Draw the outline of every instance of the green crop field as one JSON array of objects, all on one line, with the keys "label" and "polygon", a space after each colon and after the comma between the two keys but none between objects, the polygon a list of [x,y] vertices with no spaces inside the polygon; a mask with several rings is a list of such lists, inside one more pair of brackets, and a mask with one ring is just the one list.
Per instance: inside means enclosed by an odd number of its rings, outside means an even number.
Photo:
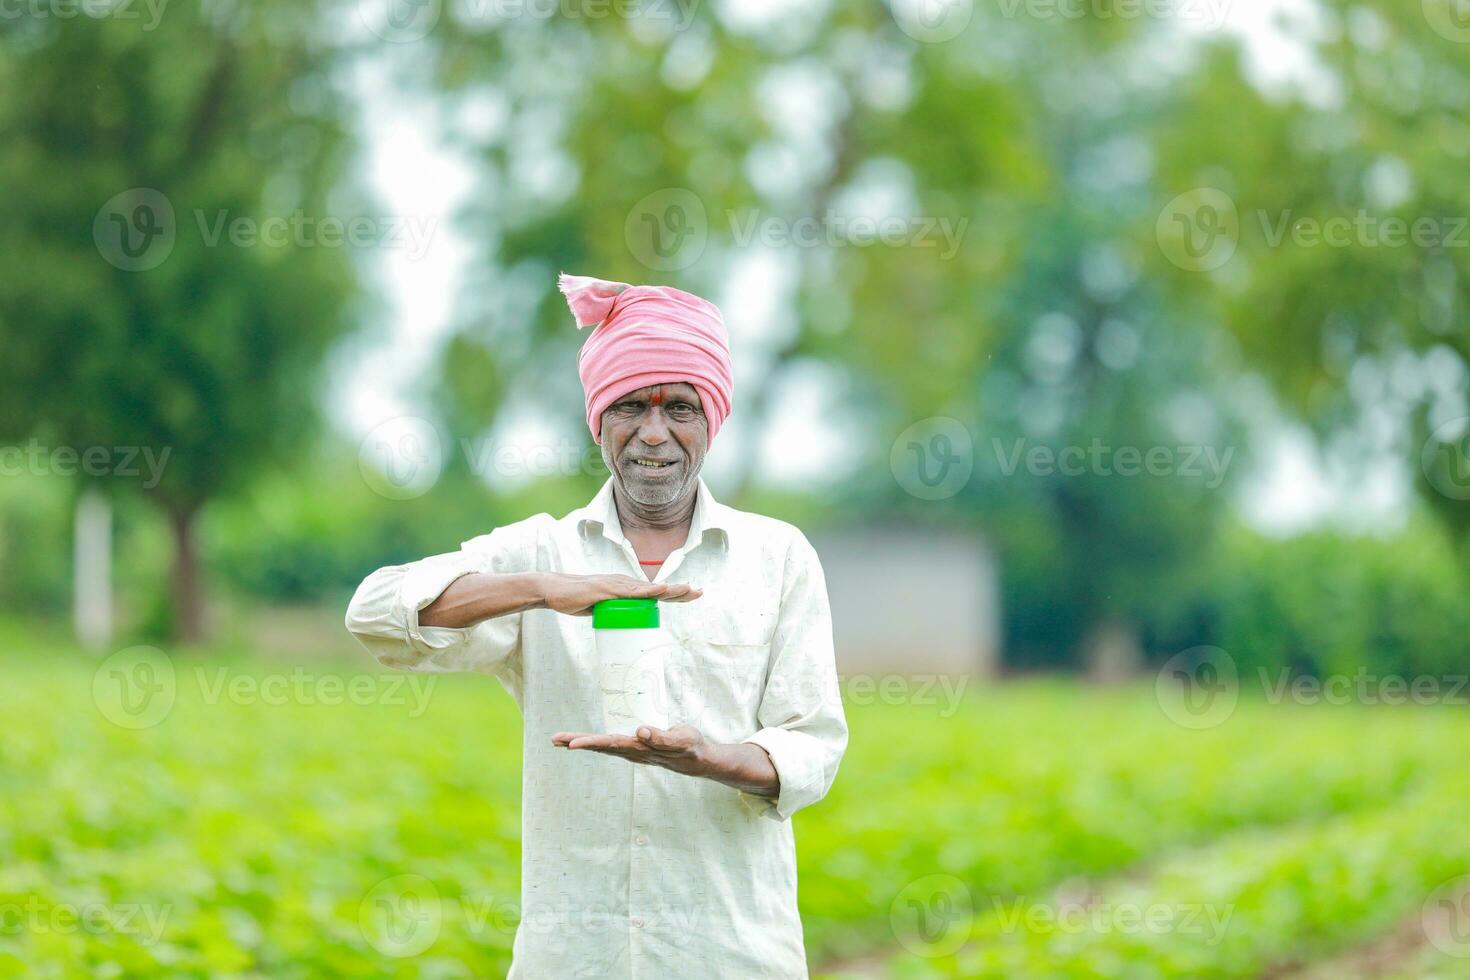
[{"label": "green crop field", "polygon": [[[1058,681],[971,687],[959,703],[850,703],[851,745],[832,795],[797,818],[802,906],[816,976],[1141,977],[1470,976],[1470,938],[1456,946],[1458,918],[1436,927],[1432,911],[1459,901],[1456,879],[1470,872],[1470,711],[1450,707],[1280,706],[1245,697],[1225,723],[1203,731],[1178,727],[1157,705],[1151,684],[1101,691]],[[518,915],[519,727],[514,704],[489,677],[379,674],[364,660],[301,664],[229,653],[99,661],[28,636],[6,636],[0,695],[0,973],[30,976],[503,976]],[[114,690],[121,675],[140,677],[159,695],[149,703],[120,701]]]}]

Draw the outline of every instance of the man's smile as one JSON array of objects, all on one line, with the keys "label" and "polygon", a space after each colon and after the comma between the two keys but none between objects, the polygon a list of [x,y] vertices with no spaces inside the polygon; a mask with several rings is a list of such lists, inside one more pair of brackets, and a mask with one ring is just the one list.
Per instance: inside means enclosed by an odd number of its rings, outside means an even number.
[{"label": "man's smile", "polygon": [[630,460],[630,462],[643,468],[653,470],[658,470],[670,467],[676,464],[678,460],[656,460],[635,458]]}]

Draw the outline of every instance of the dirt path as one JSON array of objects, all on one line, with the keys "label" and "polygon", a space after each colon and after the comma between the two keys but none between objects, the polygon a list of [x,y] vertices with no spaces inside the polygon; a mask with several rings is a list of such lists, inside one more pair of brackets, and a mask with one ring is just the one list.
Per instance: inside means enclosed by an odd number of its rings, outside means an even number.
[{"label": "dirt path", "polygon": [[[1447,926],[1459,908],[1463,918],[1470,909],[1470,886],[1466,886],[1449,904],[1437,903],[1422,912],[1418,911],[1406,917],[1390,930],[1328,959],[1309,963],[1300,961],[1284,962],[1263,972],[1260,980],[1383,980],[1410,975],[1416,963],[1434,948],[1428,936],[1430,931],[1449,932]],[[889,976],[888,964],[904,955],[903,949],[895,944],[891,949],[822,964],[812,974],[818,980],[873,980]],[[1053,888],[1051,901],[1058,906],[1088,907],[1103,897],[1103,884],[1077,877]],[[1105,882],[1146,881],[1157,858],[1151,858],[1107,878]]]},{"label": "dirt path", "polygon": [[[1122,882],[1135,883],[1148,880],[1161,856],[1152,856],[1102,879],[1092,879],[1080,876],[1064,880],[1051,887],[1046,907],[1065,910],[1092,908],[1104,898],[1104,885]],[[889,948],[850,958],[831,961],[819,965],[811,971],[815,980],[870,980],[892,976],[888,967],[893,961],[914,955],[897,943],[893,943]],[[971,948],[973,943],[966,943],[966,948]]]},{"label": "dirt path", "polygon": [[876,980],[889,976],[886,965],[901,954],[896,950],[886,954],[881,953],[853,959],[838,961],[821,966],[811,971],[815,980]]},{"label": "dirt path", "polygon": [[1415,964],[1433,948],[1428,934],[1432,930],[1448,931],[1447,926],[1456,914],[1453,908],[1470,909],[1470,887],[1458,892],[1450,905],[1436,905],[1404,918],[1393,929],[1330,959],[1309,964],[1286,964],[1266,974],[1262,980],[1375,980],[1409,975]]}]

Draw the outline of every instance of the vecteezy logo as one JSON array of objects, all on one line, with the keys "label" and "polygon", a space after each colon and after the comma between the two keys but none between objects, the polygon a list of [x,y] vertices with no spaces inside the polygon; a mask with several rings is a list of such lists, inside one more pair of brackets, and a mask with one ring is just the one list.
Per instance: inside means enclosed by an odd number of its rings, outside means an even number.
[{"label": "vecteezy logo", "polygon": [[152,270],[168,258],[175,243],[176,227],[174,210],[168,198],[156,189],[138,187],[124,191],[110,198],[95,215],[93,227],[94,243],[100,255],[116,268],[132,272]]},{"label": "vecteezy logo", "polygon": [[890,0],[890,10],[898,27],[910,37],[921,42],[938,43],[950,40],[957,36],[968,26],[973,14],[973,0]]},{"label": "vecteezy logo", "polygon": [[1422,8],[1424,16],[1433,30],[1445,39],[1459,43],[1470,43],[1470,0],[1422,0]]},{"label": "vecteezy logo", "polygon": [[949,417],[930,417],[910,425],[895,440],[890,453],[890,467],[896,480],[905,491],[918,498],[928,500],[946,499],[955,495],[967,484],[973,471],[974,451],[970,432],[961,422]]},{"label": "vecteezy logo", "polygon": [[433,424],[422,418],[401,415],[375,427],[361,442],[359,454],[359,467],[365,481],[374,492],[389,499],[404,500],[416,498],[428,492],[436,483],[442,470],[443,454],[441,440]]},{"label": "vecteezy logo", "polygon": [[926,957],[940,957],[955,953],[969,938],[973,927],[974,913],[972,894],[966,884],[955,876],[947,874],[932,874],[910,882],[900,891],[890,905],[890,925],[896,939],[909,952]]},{"label": "vecteezy logo", "polygon": [[359,17],[368,30],[384,40],[394,43],[405,43],[419,40],[427,36],[439,19],[441,8],[441,0],[358,0],[357,5]]},{"label": "vecteezy logo", "polygon": [[661,687],[665,703],[666,727],[671,728],[683,724],[706,732],[705,718],[712,692],[709,679],[686,656],[683,650],[672,645],[662,653],[661,664],[664,670]]},{"label": "vecteezy logo", "polygon": [[1238,671],[1233,658],[1225,651],[1217,647],[1201,646],[1186,650],[1169,659],[1160,670],[1156,679],[1156,698],[1165,715],[1182,727],[1200,729],[1215,727],[1228,719],[1236,707],[1239,692]]},{"label": "vecteezy logo", "polygon": [[1426,440],[1421,452],[1421,464],[1427,480],[1441,494],[1453,500],[1470,500],[1470,417],[1458,417],[1439,425]]},{"label": "vecteezy logo", "polygon": [[442,925],[442,909],[439,895],[432,881],[420,875],[404,874],[380,881],[362,899],[359,906],[359,926],[364,939],[378,952],[390,957],[407,957],[419,955],[437,940]]},{"label": "vecteezy logo", "polygon": [[625,242],[634,258],[646,267],[658,271],[674,271],[687,268],[699,259],[705,248],[708,236],[707,216],[702,200],[690,190],[682,188],[665,188],[645,196],[630,209],[625,221]]},{"label": "vecteezy logo", "polygon": [[1180,195],[1169,202],[1161,212],[1156,224],[1156,237],[1161,250],[1168,260],[1185,271],[1199,272],[1212,271],[1226,265],[1234,255],[1238,245],[1240,232],[1239,216],[1234,201],[1222,191],[1212,188],[1199,188]]},{"label": "vecteezy logo", "polygon": [[[661,643],[626,661],[611,653],[603,659],[601,680],[604,711],[604,723],[609,729],[644,724],[666,729],[674,726],[677,715],[672,709],[670,675],[678,670],[678,665],[669,663],[676,651],[671,643]],[[694,724],[681,718],[680,722]]]},{"label": "vecteezy logo", "polygon": [[173,707],[177,690],[175,670],[171,660],[162,650],[149,646],[135,646],[114,653],[100,664],[93,676],[93,702],[103,716],[120,727],[137,730],[155,726],[165,719]]},{"label": "vecteezy logo", "polygon": [[1421,909],[1421,926],[1425,936],[1440,952],[1459,958],[1470,958],[1470,875],[1465,875],[1442,884],[1431,893]]}]

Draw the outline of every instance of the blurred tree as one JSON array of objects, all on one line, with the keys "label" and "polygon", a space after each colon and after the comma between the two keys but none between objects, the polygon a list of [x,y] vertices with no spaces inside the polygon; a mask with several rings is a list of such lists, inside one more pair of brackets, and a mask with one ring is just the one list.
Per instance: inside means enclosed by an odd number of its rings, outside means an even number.
[{"label": "blurred tree", "polygon": [[[1138,253],[1138,228],[1152,228],[1149,129],[1171,96],[1168,74],[1138,69],[1165,28],[1120,18],[1032,21],[991,17],[963,47],[935,50],[923,78],[929,99],[942,106],[961,106],[974,88],[974,63],[1004,58],[1012,84],[1001,103],[1028,145],[1026,175],[1000,174],[1001,203],[974,202],[973,222],[1000,230],[1007,264],[999,276],[957,275],[933,303],[987,325],[990,340],[980,366],[963,348],[950,348],[963,395],[940,402],[909,396],[894,428],[949,405],[976,435],[975,474],[952,508],[976,514],[1001,553],[1008,658],[1018,666],[1084,665],[1098,679],[1126,675],[1148,655],[1147,642],[1181,617],[1206,571],[1240,462],[1229,384],[1234,376],[1230,344],[1186,308],[1170,308],[1145,274],[1150,260]],[[893,149],[923,175],[918,184],[937,196],[976,170],[937,145]],[[895,351],[887,376],[910,377],[915,392],[934,393],[926,379],[951,377],[931,365],[913,365]],[[853,277],[871,295],[903,288],[895,269],[871,264]],[[928,126],[929,139],[942,140],[949,130]]]},{"label": "blurred tree", "polygon": [[[104,449],[109,466],[92,477],[110,487],[139,486],[166,512],[176,546],[171,585],[176,636],[197,641],[204,628],[195,523],[204,504],[244,483],[261,463],[284,457],[310,429],[317,400],[319,366],[329,344],[350,326],[354,278],[338,224],[334,240],[329,215],[352,216],[354,201],[336,192],[350,148],[345,126],[348,104],[329,75],[339,53],[322,42],[322,9],[313,4],[180,2],[164,6],[123,5],[64,19],[41,8],[0,23],[0,177],[14,192],[0,200],[0,247],[8,257],[0,276],[0,439],[33,436],[47,448]],[[129,478],[121,467],[137,468],[149,453],[162,471]]]},{"label": "blurred tree", "polygon": [[[1423,499],[1470,546],[1470,472],[1466,472],[1470,333],[1464,328],[1470,301],[1470,189],[1463,177],[1470,136],[1465,113],[1470,85],[1470,31],[1450,0],[1327,0],[1312,6],[1310,22],[1288,33],[1300,44],[1295,73],[1268,85],[1234,42],[1224,39],[1205,47],[1158,128],[1160,239],[1154,265],[1171,284],[1170,303],[1207,311],[1234,332],[1252,368],[1272,381],[1285,407],[1314,426],[1334,459],[1370,473],[1396,457],[1408,463]],[[1183,251],[1186,233],[1198,252],[1193,260]],[[1178,229],[1180,238],[1164,231],[1164,221]]]}]

